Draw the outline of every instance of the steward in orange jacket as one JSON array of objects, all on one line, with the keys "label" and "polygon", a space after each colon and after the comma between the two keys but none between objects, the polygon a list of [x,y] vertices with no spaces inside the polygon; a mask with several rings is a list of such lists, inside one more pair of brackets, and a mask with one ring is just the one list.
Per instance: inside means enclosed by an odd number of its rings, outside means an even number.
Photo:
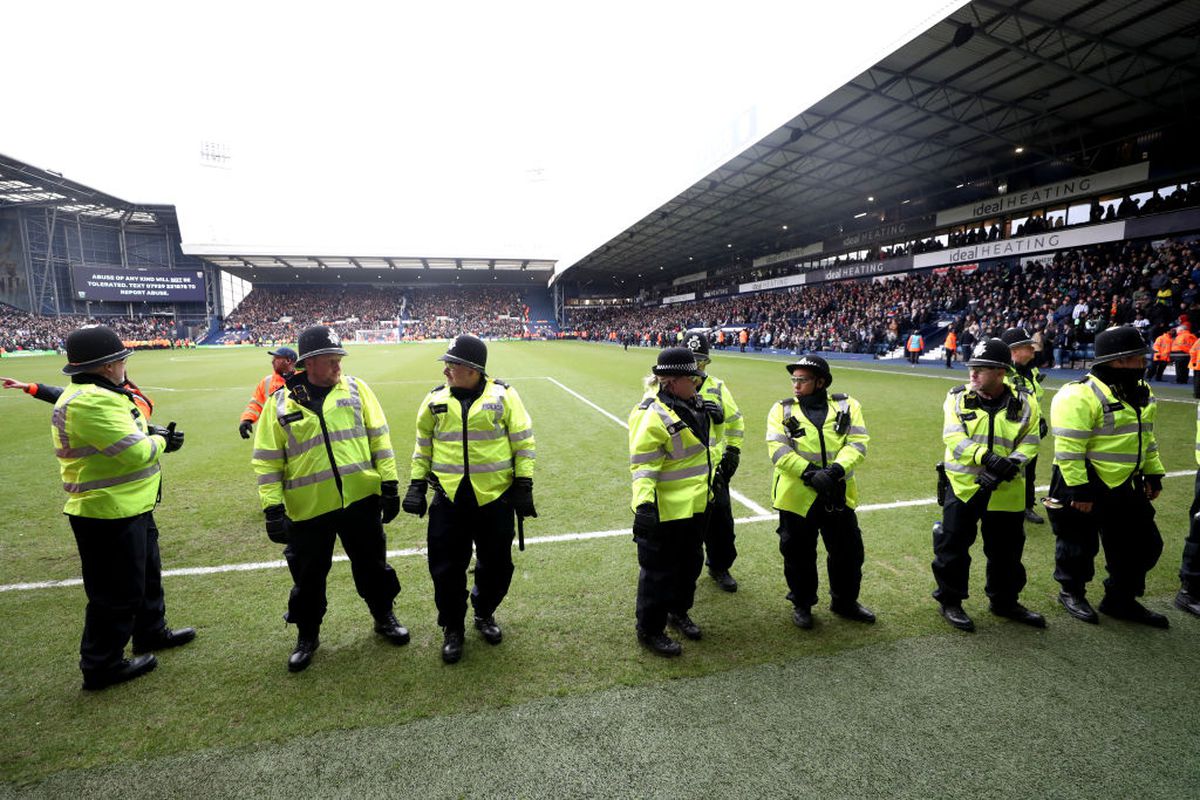
[{"label": "steward in orange jacket", "polygon": [[240,418],[239,433],[243,439],[249,439],[267,398],[284,385],[286,378],[294,373],[297,355],[293,349],[288,347],[279,347],[269,353],[272,357],[273,372],[262,379],[256,386],[254,392]]},{"label": "steward in orange jacket", "polygon": [[1154,340],[1152,361],[1148,368],[1146,377],[1147,381],[1154,380],[1161,380],[1166,367],[1170,362],[1170,354],[1172,349],[1173,339],[1172,331],[1168,328]]},{"label": "steward in orange jacket", "polygon": [[1170,358],[1175,368],[1176,377],[1175,382],[1180,385],[1187,382],[1188,376],[1190,352],[1193,346],[1197,341],[1197,337],[1187,327],[1180,325],[1171,346]]}]

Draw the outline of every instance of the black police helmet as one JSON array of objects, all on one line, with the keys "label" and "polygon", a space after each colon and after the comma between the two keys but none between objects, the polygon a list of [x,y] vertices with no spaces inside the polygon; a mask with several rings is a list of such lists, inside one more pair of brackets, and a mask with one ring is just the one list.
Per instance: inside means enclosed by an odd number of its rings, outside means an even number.
[{"label": "black police helmet", "polygon": [[104,325],[85,326],[72,332],[66,337],[66,347],[68,364],[62,368],[62,372],[67,375],[81,374],[100,366],[127,358],[131,355],[132,351],[126,348],[119,336],[112,328]]},{"label": "black police helmet", "polygon": [[293,348],[282,346],[268,352],[273,357],[279,357],[295,361],[298,359],[297,353]]},{"label": "black police helmet", "polygon": [[967,367],[997,368],[1006,369],[1012,364],[1011,352],[1008,344],[999,338],[987,338],[975,345],[970,358],[967,362]]},{"label": "black police helmet", "polygon": [[1145,356],[1148,349],[1146,344],[1136,329],[1128,325],[1124,325],[1107,329],[1098,334],[1095,339],[1095,350],[1094,365],[1108,362],[1128,356],[1137,355]]},{"label": "black police helmet", "polygon": [[693,352],[697,359],[710,360],[710,344],[708,335],[705,331],[698,329],[690,329],[684,332],[683,345]]},{"label": "black police helmet", "polygon": [[807,369],[816,372],[818,376],[824,379],[826,388],[832,383],[832,376],[830,369],[826,360],[818,356],[810,355],[804,355],[797,361],[786,365],[786,369],[789,375],[792,375],[793,371],[797,369]]},{"label": "black police helmet", "polygon": [[436,360],[445,362],[461,364],[481,372],[485,372],[487,356],[487,348],[485,343],[475,336],[463,334],[456,337],[446,352]]},{"label": "black police helmet", "polygon": [[686,347],[669,347],[664,349],[659,353],[656,364],[652,369],[654,376],[685,376],[704,377],[704,373],[700,370],[693,352]]},{"label": "black police helmet", "polygon": [[1033,346],[1033,340],[1030,334],[1023,328],[1011,328],[1004,331],[1001,336],[1001,340],[1011,348],[1026,345]]},{"label": "black police helmet", "polygon": [[299,356],[296,363],[301,363],[306,359],[312,356],[323,355],[347,355],[347,351],[342,347],[340,337],[335,330],[327,326],[312,326],[303,330],[298,337]]}]

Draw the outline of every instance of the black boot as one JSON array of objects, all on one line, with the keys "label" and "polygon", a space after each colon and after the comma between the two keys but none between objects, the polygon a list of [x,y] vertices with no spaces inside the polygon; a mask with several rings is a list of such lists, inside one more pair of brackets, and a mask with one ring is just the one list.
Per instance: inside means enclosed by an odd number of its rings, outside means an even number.
[{"label": "black boot", "polygon": [[122,661],[108,669],[84,672],[82,689],[89,691],[99,690],[134,679],[155,669],[157,662],[156,657],[152,654],[146,654]]},{"label": "black boot", "polygon": [[1062,591],[1058,597],[1058,601],[1071,616],[1090,624],[1099,624],[1099,616],[1082,594],[1078,594]]},{"label": "black boot", "polygon": [[1008,604],[992,604],[990,608],[992,614],[1038,628],[1046,628],[1046,621],[1043,616],[1026,608],[1018,602]]},{"label": "black boot", "polygon": [[690,640],[700,640],[702,637],[702,630],[686,613],[680,614],[669,613],[667,619],[668,624],[677,630]]},{"label": "black boot", "polygon": [[132,649],[134,654],[142,654],[154,651],[168,649],[190,643],[196,636],[196,630],[192,626],[173,630],[164,626],[164,627],[144,638],[134,638]]},{"label": "black boot", "polygon": [[711,577],[723,591],[732,593],[737,591],[739,585],[728,570],[717,570],[710,567],[708,571]]},{"label": "black boot", "polygon": [[1181,610],[1196,616],[1200,616],[1200,595],[1190,591],[1186,588],[1181,588],[1174,601],[1175,606]]},{"label": "black boot", "polygon": [[495,621],[493,615],[485,617],[475,616],[474,621],[474,625],[488,643],[492,645],[497,645],[502,641],[503,635],[502,629]]},{"label": "black boot", "polygon": [[972,632],[976,629],[974,623],[964,610],[959,604],[943,604],[940,608],[940,613],[950,625],[959,630],[967,632]]},{"label": "black boot", "polygon": [[856,601],[854,602],[836,602],[831,604],[830,609],[833,613],[846,619],[870,624],[876,622],[876,616],[872,611]]},{"label": "black boot", "polygon": [[303,630],[299,632],[296,645],[288,660],[288,671],[293,672],[300,672],[307,668],[312,661],[313,655],[319,646],[318,630],[307,631]]},{"label": "black boot", "polygon": [[796,606],[793,612],[793,622],[797,627],[805,630],[812,629],[814,625],[814,621],[812,616],[810,607]]},{"label": "black boot", "polygon": [[399,623],[394,614],[390,611],[385,614],[379,615],[375,617],[374,631],[387,639],[393,644],[399,646],[407,644],[410,639],[409,631]]},{"label": "black boot", "polygon": [[644,631],[639,628],[637,632],[638,638],[641,643],[657,654],[666,657],[679,656],[682,652],[681,645],[662,632],[652,634]]},{"label": "black boot", "polygon": [[1113,600],[1106,596],[1099,605],[1099,611],[1115,618],[1164,629],[1169,627],[1169,620],[1163,615],[1146,608],[1135,599],[1119,600]]},{"label": "black boot", "polygon": [[453,664],[457,662],[461,659],[463,653],[464,633],[463,629],[454,629],[446,628],[444,635],[444,641],[442,649],[442,659],[445,664]]}]

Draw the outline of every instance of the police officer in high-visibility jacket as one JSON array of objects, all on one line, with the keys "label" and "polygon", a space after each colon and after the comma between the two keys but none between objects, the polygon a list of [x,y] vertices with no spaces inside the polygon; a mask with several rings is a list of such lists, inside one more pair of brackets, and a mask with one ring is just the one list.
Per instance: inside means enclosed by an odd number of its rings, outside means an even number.
[{"label": "police officer in high-visibility jacket", "polygon": [[659,656],[680,655],[682,646],[665,633],[667,623],[691,640],[702,638],[701,628],[688,616],[694,600],[696,581],[703,564],[703,542],[716,466],[713,459],[711,428],[724,420],[722,407],[714,401],[704,401],[697,389],[705,376],[687,347],[667,347],[659,353],[651,381],[658,391],[644,398],[631,412],[628,420],[634,540],[638,547],[639,576],[636,605],[637,634],[640,641]]},{"label": "police officer in high-visibility jacket", "polygon": [[[194,628],[170,629],[166,622],[157,527],[152,513],[161,495],[160,457],[183,446],[184,434],[171,426],[151,426],[134,392],[124,387],[126,360],[131,354],[111,327],[91,326],[72,331],[65,343],[69,363],[61,371],[71,377],[71,384],[59,393],[52,415],[51,435],[68,499],[64,509],[74,533],[81,561],[84,589],[88,599],[80,651],[84,690],[95,690],[136,678],[156,667],[155,651],[186,644],[196,636]],[[134,658],[124,659],[124,648],[132,637]]]},{"label": "police officer in high-visibility jacket", "polygon": [[279,347],[268,354],[272,356],[272,372],[259,381],[240,419],[239,432],[243,439],[250,439],[254,426],[261,414],[268,397],[284,385],[286,379],[294,373],[298,354],[290,347]]},{"label": "police officer in high-visibility jacket", "polygon": [[1059,601],[1072,617],[1094,624],[1100,619],[1086,599],[1086,587],[1094,575],[1094,560],[1102,543],[1109,572],[1099,610],[1111,616],[1160,628],[1169,627],[1167,618],[1142,606],[1136,599],[1144,594],[1146,575],[1160,557],[1164,543],[1155,523],[1152,501],[1159,496],[1165,471],[1158,450],[1155,430],[1156,402],[1148,384],[1144,380],[1146,346],[1134,327],[1128,325],[1107,329],[1095,337],[1095,359],[1089,374],[1060,388],[1051,405],[1051,429],[1055,439],[1055,460],[1046,504],[1056,539],[1056,580],[1062,585]]},{"label": "police officer in high-visibility jacket", "polygon": [[[1175,607],[1200,617],[1200,468],[1196,474],[1194,498],[1189,513],[1189,532],[1185,541],[1180,572],[1181,587],[1175,599]],[[1197,404],[1197,427],[1195,457],[1200,466],[1200,404]]]},{"label": "police officer in high-visibility jacket", "polygon": [[374,631],[397,646],[409,642],[409,633],[393,614],[393,603],[401,588],[396,574],[386,559],[386,537],[382,525],[393,520],[400,510],[397,472],[387,422],[378,400],[364,380],[341,373],[341,361],[346,353],[335,330],[325,326],[313,326],[302,331],[298,340],[300,368],[268,399],[256,429],[252,464],[258,476],[259,493],[270,540],[287,544],[284,553],[294,580],[285,619],[298,628],[297,644],[288,659],[288,669],[296,673],[308,667],[319,644],[319,631],[327,608],[326,581],[331,565],[335,539],[339,537],[349,559],[356,590],[365,601],[374,620]]},{"label": "police officer in high-visibility jacket", "polygon": [[832,612],[853,621],[873,623],[876,615],[858,602],[864,557],[863,539],[854,509],[859,504],[855,471],[866,455],[869,438],[859,402],[844,393],[827,393],[833,377],[825,359],[807,354],[786,367],[792,381],[793,397],[775,403],[768,413],[766,441],[773,465],[772,504],[779,512],[780,551],[784,560],[784,574],[793,608],[793,622],[802,629],[813,628],[812,606],[817,602],[816,544],[819,533],[826,547]]},{"label": "police officer in high-visibility jacket", "polygon": [[717,467],[713,487],[714,499],[705,534],[706,563],[710,575],[720,588],[727,592],[736,592],[738,584],[729,571],[737,555],[732,508],[730,497],[730,483],[740,464],[740,453],[745,434],[743,416],[727,384],[709,373],[707,368],[711,361],[709,337],[703,330],[694,329],[686,331],[683,344],[694,353],[699,369],[706,375],[698,388],[701,398],[721,406],[724,421],[712,423],[710,438],[713,442],[713,459]]},{"label": "police officer in high-visibility jacket", "polygon": [[[1039,438],[1044,440],[1048,431],[1048,422],[1042,411],[1042,402],[1045,392],[1043,385],[1046,376],[1033,364],[1035,353],[1033,337],[1024,328],[1011,328],[1003,332],[1001,339],[1009,346],[1012,362],[1008,372],[1007,378],[1011,386],[1015,389],[1032,395],[1039,411]],[[1035,453],[1025,464],[1025,502],[1024,521],[1035,524],[1044,524],[1045,520],[1035,511],[1035,494],[1037,457]]]},{"label": "police officer in high-visibility jacket", "polygon": [[[513,571],[514,513],[523,518],[537,516],[533,500],[535,441],[531,419],[517,391],[507,383],[486,375],[487,347],[477,336],[459,335],[442,357],[446,382],[429,392],[418,407],[410,486],[403,503],[404,511],[423,517],[428,507],[428,559],[439,623],[444,632],[442,660],[449,665],[462,659],[467,601],[467,572],[474,544],[476,556],[475,581],[470,593],[475,627],[489,644],[498,645],[504,635],[493,614],[509,591]],[[426,495],[430,483],[434,489],[433,502],[427,506]]]},{"label": "police officer in high-visibility jacket", "polygon": [[938,586],[933,595],[940,604],[941,614],[953,628],[973,632],[975,625],[961,605],[968,596],[970,548],[981,531],[987,563],[986,591],[993,614],[1036,627],[1045,627],[1045,618],[1021,605],[1017,597],[1027,581],[1022,559],[1025,537],[1023,526],[1025,463],[1038,452],[1040,411],[1032,394],[1011,388],[1005,378],[1012,361],[1009,348],[1001,339],[991,338],[977,343],[968,361],[969,383],[951,388],[944,403],[942,436],[945,446],[938,495],[943,507],[943,520],[934,526],[932,571]]}]

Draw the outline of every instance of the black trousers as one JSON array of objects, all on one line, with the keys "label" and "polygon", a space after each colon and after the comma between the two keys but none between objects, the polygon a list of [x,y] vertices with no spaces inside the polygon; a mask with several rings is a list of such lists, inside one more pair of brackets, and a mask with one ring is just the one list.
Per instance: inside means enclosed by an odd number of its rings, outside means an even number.
[{"label": "black trousers", "polygon": [[816,563],[818,533],[823,539],[826,551],[831,600],[834,605],[853,605],[859,597],[864,556],[864,545],[855,512],[849,508],[835,511],[826,510],[819,497],[805,517],[782,509],[779,513],[779,548],[784,560],[784,576],[790,592],[790,598],[796,607],[810,608],[817,603],[818,576]]},{"label": "black trousers", "polygon": [[389,613],[401,587],[395,572],[386,559],[386,537],[380,519],[379,495],[372,495],[341,509],[307,520],[293,523],[288,544],[284,552],[294,583],[288,602],[287,620],[300,628],[303,633],[313,634],[319,629],[327,608],[326,581],[331,567],[335,540],[339,537],[350,561],[355,588],[374,616]]},{"label": "black trousers", "polygon": [[705,563],[714,571],[728,571],[737,557],[735,529],[728,483],[723,480],[713,482],[714,501],[710,507],[709,521],[704,534],[706,557]]},{"label": "black trousers", "polygon": [[985,593],[995,606],[1009,606],[1017,602],[1020,592],[1026,584],[1026,572],[1021,559],[1025,542],[1022,511],[987,511],[990,492],[980,490],[967,502],[960,501],[951,488],[946,494],[942,526],[933,536],[934,559],[931,566],[937,587],[932,596],[945,606],[959,604],[970,595],[968,589],[971,559],[969,551],[978,533],[982,533],[984,554],[987,559]]},{"label": "black trousers", "polygon": [[1025,509],[1035,509],[1035,499],[1037,456],[1028,460],[1025,469]]},{"label": "black trousers", "polygon": [[84,590],[88,600],[80,649],[80,669],[86,673],[111,668],[123,660],[125,647],[131,638],[150,639],[166,625],[157,527],[151,511],[136,516],[117,519],[98,519],[68,515],[81,560]]},{"label": "black trousers", "polygon": [[1192,375],[1193,387],[1193,397],[1196,399],[1200,399],[1200,370],[1194,370]]},{"label": "black trousers", "polygon": [[[485,618],[492,615],[508,592],[514,570],[512,547],[515,536],[515,517],[511,506],[502,498],[481,506],[468,502],[455,503],[436,492],[429,510],[428,537],[428,564],[434,587],[434,598],[438,613],[438,626],[458,631],[464,628],[468,594],[466,584],[473,545],[476,557],[475,583],[469,592],[475,615]],[[464,495],[465,486],[458,493]]]},{"label": "black trousers", "polygon": [[[1047,509],[1056,540],[1054,577],[1066,592],[1080,596],[1085,596],[1086,585],[1094,578],[1094,559],[1103,544],[1108,575],[1104,582],[1106,595],[1118,603],[1144,595],[1146,574],[1157,563],[1163,548],[1163,541],[1154,520],[1155,509],[1145,494],[1140,480],[1131,480],[1118,488],[1097,491],[1092,512],[1084,513],[1068,505],[1061,509]],[[1051,494],[1055,496],[1054,488],[1062,479],[1057,466],[1052,477]]]},{"label": "black trousers", "polygon": [[1194,595],[1200,594],[1200,519],[1196,519],[1200,511],[1200,469],[1196,476],[1194,498],[1189,511],[1190,519],[1189,534],[1185,540],[1180,573],[1181,586],[1190,593]]},{"label": "black trousers", "polygon": [[1162,381],[1166,366],[1171,362],[1167,361],[1154,359],[1147,368],[1147,381]]},{"label": "black trousers", "polygon": [[1189,367],[1189,358],[1186,353],[1180,356],[1173,353],[1171,357],[1171,362],[1175,368],[1175,384],[1186,384],[1188,381]]},{"label": "black trousers", "polygon": [[946,368],[951,368],[956,354],[956,350],[945,350],[945,364]]},{"label": "black trousers", "polygon": [[638,547],[639,574],[636,603],[636,616],[638,629],[649,634],[661,633],[665,628],[667,613],[686,614],[693,605],[696,583],[703,564],[703,540],[707,514],[698,514],[690,518],[660,523],[652,537],[634,537]]}]

